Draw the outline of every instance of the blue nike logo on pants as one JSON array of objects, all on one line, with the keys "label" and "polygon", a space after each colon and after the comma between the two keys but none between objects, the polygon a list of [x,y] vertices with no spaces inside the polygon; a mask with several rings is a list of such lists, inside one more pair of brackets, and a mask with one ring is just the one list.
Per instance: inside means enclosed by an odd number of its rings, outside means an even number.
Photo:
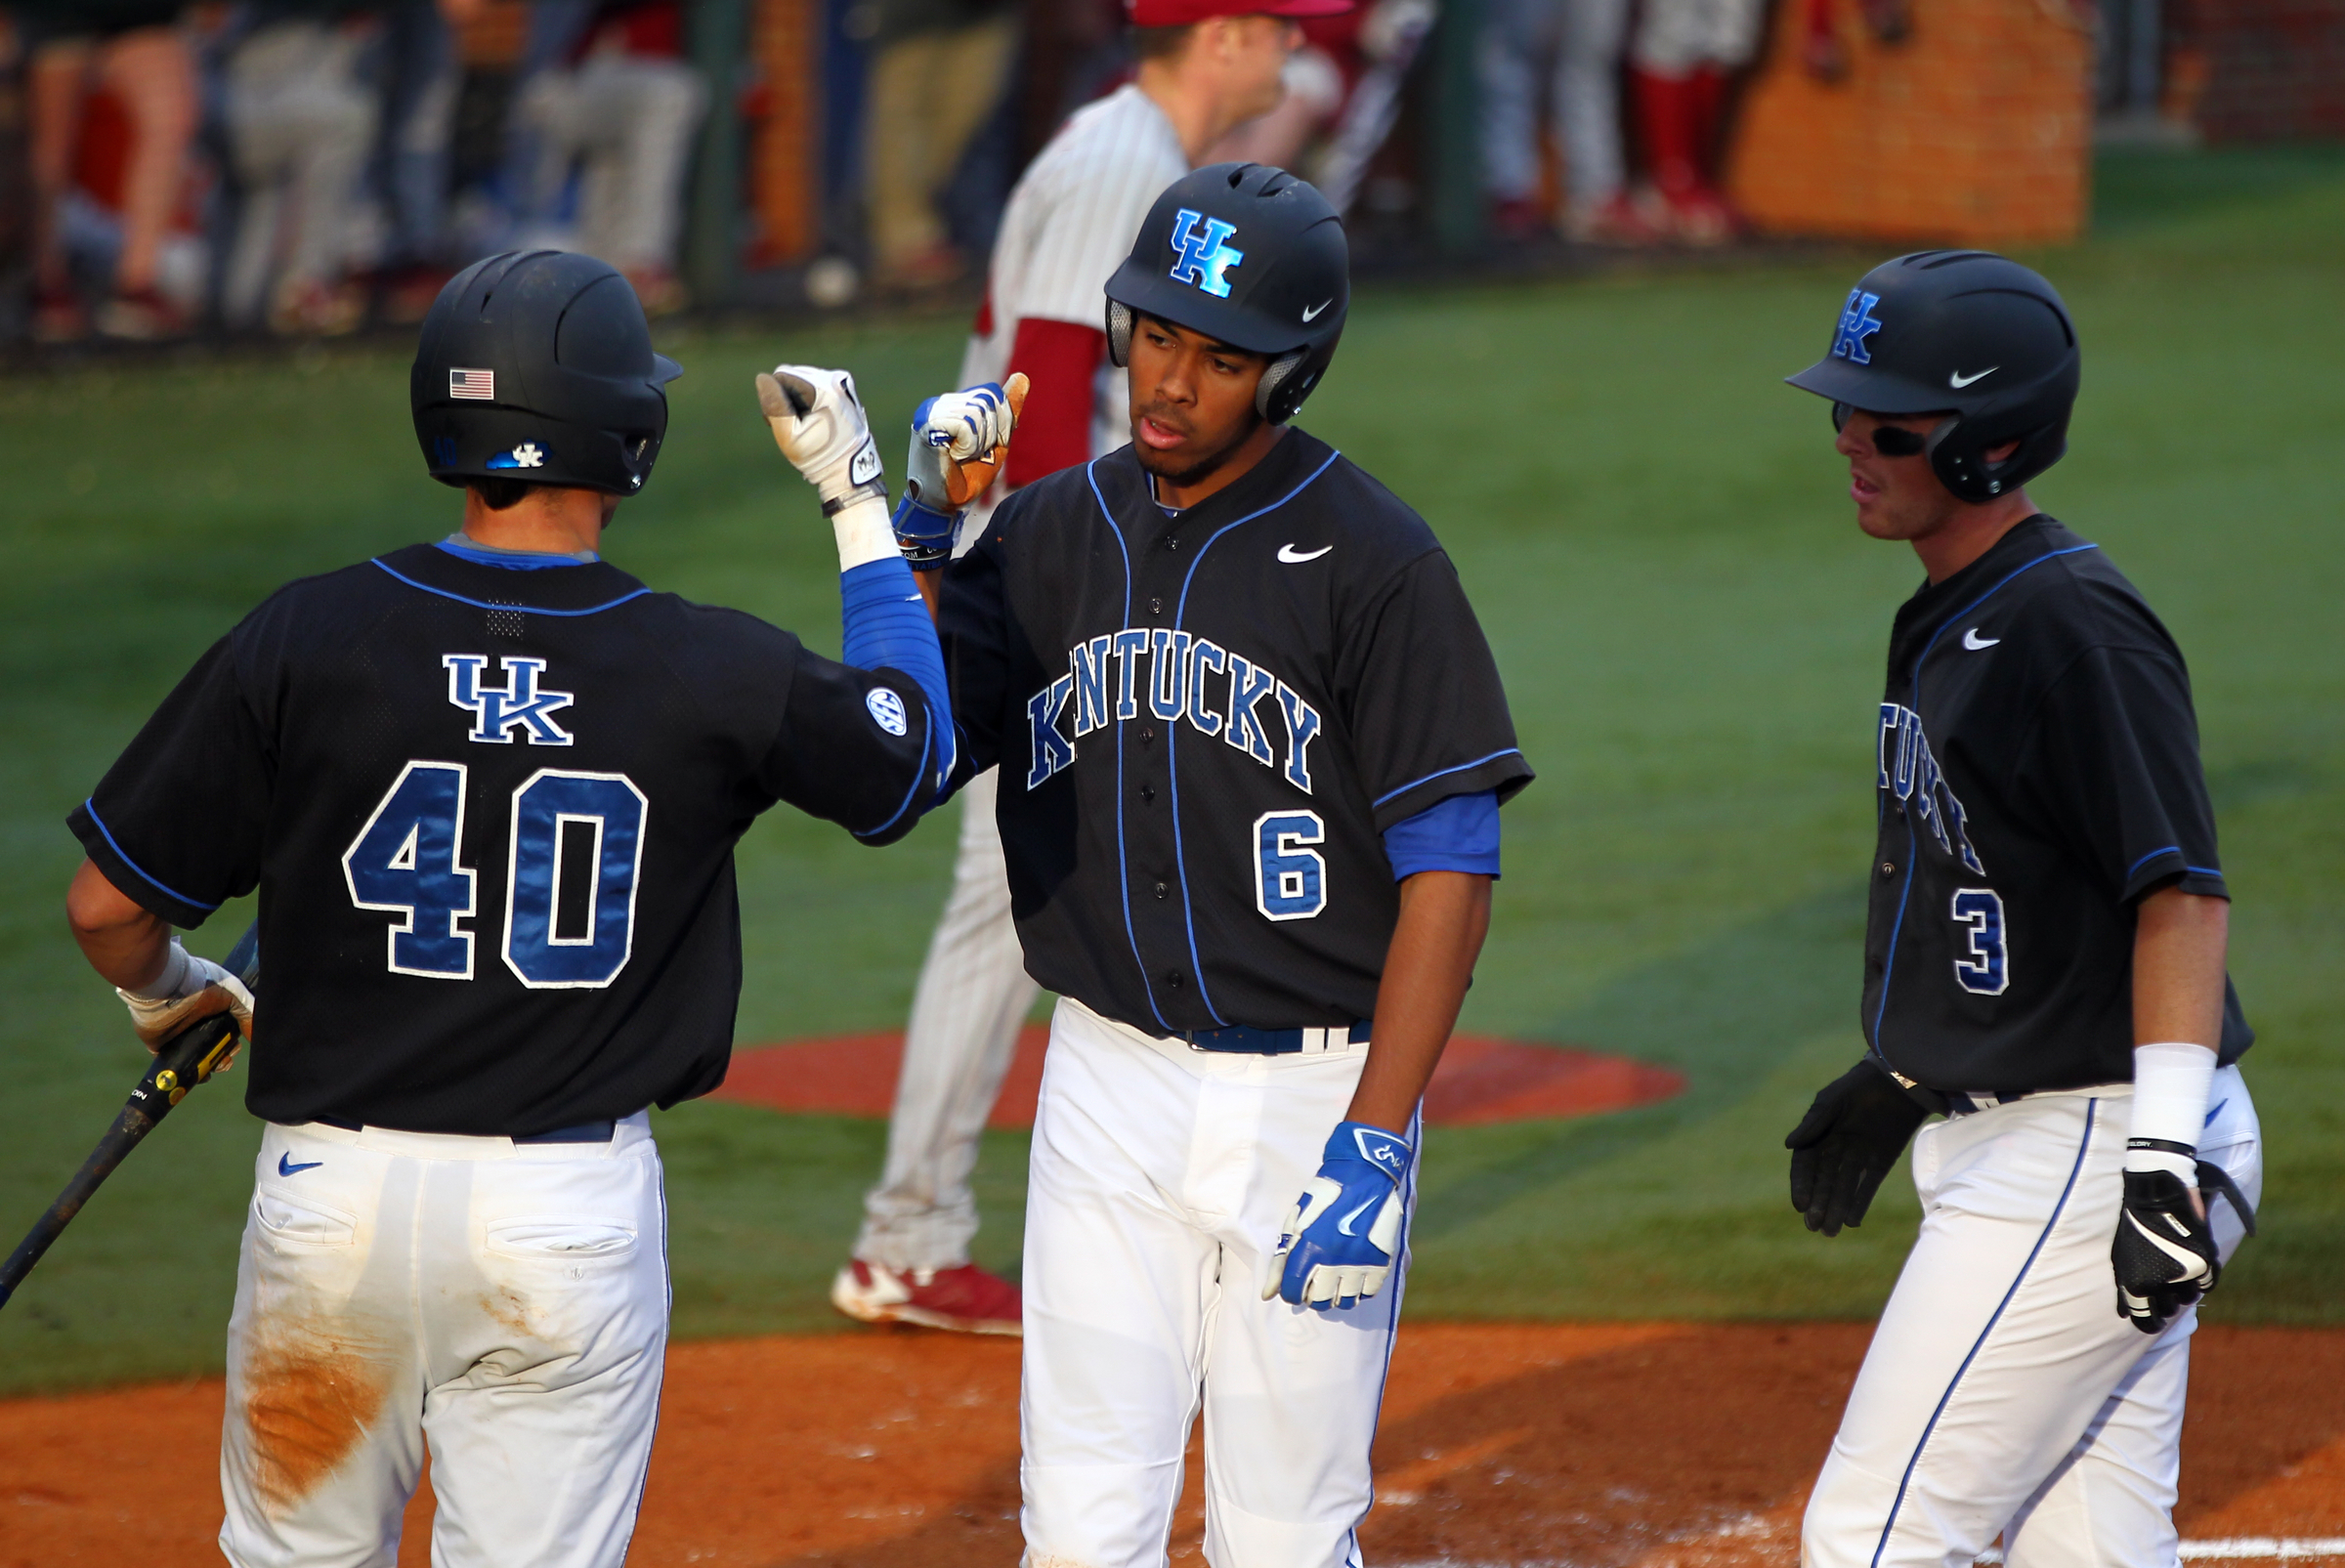
[{"label": "blue nike logo on pants", "polygon": [[280,1176],[289,1176],[303,1170],[320,1167],[324,1162],[291,1163],[289,1154],[280,1154],[278,1168]]}]

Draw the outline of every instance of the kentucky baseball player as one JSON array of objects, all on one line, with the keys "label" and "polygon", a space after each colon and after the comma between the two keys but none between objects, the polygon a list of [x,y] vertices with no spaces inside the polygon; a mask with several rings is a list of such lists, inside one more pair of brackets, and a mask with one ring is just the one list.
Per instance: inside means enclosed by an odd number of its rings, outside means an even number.
[{"label": "kentucky baseball player", "polygon": [[[1226,130],[1278,103],[1281,66],[1298,36],[1291,18],[1347,11],[1352,0],[1136,0],[1130,10],[1140,58],[1135,80],[1072,116],[1020,179],[1006,206],[989,270],[987,291],[962,361],[961,385],[1003,384],[1023,373],[1033,386],[996,492],[967,509],[964,541],[978,533],[1002,488],[1012,489],[1116,449],[1130,440],[1124,369],[1111,361],[1099,315],[1100,288],[1126,256],[1154,198]],[[1017,1031],[1038,996],[1017,942],[994,808],[996,778],[989,770],[965,787],[954,885],[916,990],[882,1179],[867,1196],[864,1227],[831,1291],[834,1306],[855,1318],[1002,1335],[1020,1331],[1019,1290],[970,1261],[977,1217],[970,1182],[981,1134],[1013,1054]]]},{"label": "kentucky baseball player", "polygon": [[2076,330],[2059,295],[2035,273],[1986,252],[1938,250],[1876,267],[1849,294],[1827,355],[1790,382],[1830,401],[1861,530],[1912,544],[1929,579],[1897,614],[1878,724],[1877,816],[1862,1009],[1867,1056],[1823,1091],[1790,1138],[1792,1204],[1826,1236],[1860,1220],[1879,1181],[1929,1112],[1944,1114],[1913,1141],[1923,1226],[1872,1343],[1805,1517],[1807,1568],[1967,1564],[2000,1536],[2016,1568],[2175,1564],[2174,1504],[2194,1306],[2251,1226],[2262,1175],[2258,1121],[2236,1062],[2253,1040],[2225,974],[2227,904],[2185,662],[2166,629],[2101,549],[2036,510],[2024,486],[2061,457],[2080,372]]},{"label": "kentucky baseball player", "polygon": [[597,555],[616,507],[647,482],[663,439],[673,362],[654,354],[640,303],[617,271],[583,256],[536,252],[482,260],[448,282],[426,320],[410,378],[413,423],[431,475],[467,490],[460,531],[278,590],[201,657],[69,822],[88,853],[67,902],[82,948],[150,1036],[158,1013],[226,982],[171,935],[257,886],[269,980],[246,1103],[266,1125],[230,1330],[221,1548],[236,1566],[390,1563],[429,1440],[439,1509],[431,1556],[444,1567],[616,1565],[625,1556],[654,1432],[668,1311],[661,1172],[645,1112],[706,1092],[725,1076],[741,969],[732,847],[758,813],[784,800],[879,844],[904,834],[944,784],[955,754],[939,645],[889,530],[877,456],[844,374],[785,365],[759,388],[779,442],[819,489],[840,545],[847,662],[831,662],[753,617],[656,592]]},{"label": "kentucky baseball player", "polygon": [[[1206,1417],[1207,1557],[1222,1568],[1332,1568],[1360,1561],[1355,1529],[1371,1503],[1369,1453],[1399,1299],[1420,1098],[1448,1036],[1482,939],[1499,854],[1498,804],[1529,781],[1491,656],[1448,558],[1419,516],[1334,450],[1288,423],[1330,364],[1346,315],[1348,258],[1340,220],[1314,189],[1274,168],[1225,163],[1190,173],[1159,196],[1106,290],[1109,352],[1130,373],[1130,445],[1014,491],[962,557],[943,567],[954,525],[908,483],[898,532],[934,577],[966,774],[1000,763],[998,814],[1017,932],[1033,978],[1058,995],[1033,1144],[1024,1261],[1023,1516],[1028,1564],[1163,1565],[1190,1421]],[[916,441],[937,440],[933,407]]]}]

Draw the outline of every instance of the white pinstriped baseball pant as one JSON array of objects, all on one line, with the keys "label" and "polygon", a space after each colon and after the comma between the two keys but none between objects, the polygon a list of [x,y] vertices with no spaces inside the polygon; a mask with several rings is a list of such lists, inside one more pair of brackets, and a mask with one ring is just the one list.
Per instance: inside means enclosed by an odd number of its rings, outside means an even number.
[{"label": "white pinstriped baseball pant", "polygon": [[889,1131],[888,1153],[880,1183],[866,1195],[866,1218],[852,1255],[900,1272],[965,1265],[978,1221],[970,1181],[982,1133],[1013,1056],[1016,1035],[1040,989],[1028,975],[1011,916],[1003,855],[995,814],[999,770],[988,770],[962,788],[960,833],[954,884],[917,983]]}]

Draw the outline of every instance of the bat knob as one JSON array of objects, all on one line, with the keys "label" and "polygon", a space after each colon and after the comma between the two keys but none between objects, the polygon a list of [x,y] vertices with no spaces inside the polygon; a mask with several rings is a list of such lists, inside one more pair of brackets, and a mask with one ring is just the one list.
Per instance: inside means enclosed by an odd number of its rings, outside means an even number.
[{"label": "bat knob", "polygon": [[177,1088],[178,1082],[177,1075],[173,1070],[165,1068],[156,1075],[155,1085],[158,1090],[172,1095],[175,1104],[178,1097],[173,1091]]}]

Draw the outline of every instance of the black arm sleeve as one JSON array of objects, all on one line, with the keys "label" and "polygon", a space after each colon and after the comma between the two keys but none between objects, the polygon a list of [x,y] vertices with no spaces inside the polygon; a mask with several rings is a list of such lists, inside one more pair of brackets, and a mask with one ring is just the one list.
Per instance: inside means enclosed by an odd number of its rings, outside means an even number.
[{"label": "black arm sleeve", "polygon": [[242,687],[233,633],[208,651],[144,726],[86,801],[68,816],[68,826],[110,884],[149,911],[177,927],[198,928],[220,905],[257,886],[276,770],[266,734]]},{"label": "black arm sleeve", "polygon": [[1435,549],[1395,573],[1343,650],[1337,678],[1379,832],[1453,795],[1495,791],[1502,805],[1534,777],[1516,742],[1506,697],[1488,645],[1447,555]]},{"label": "black arm sleeve", "polygon": [[2086,651],[2047,689],[2016,764],[2015,785],[2057,825],[2064,842],[2114,899],[2129,902],[2169,883],[2195,894],[2228,897],[2217,852],[2215,825],[2199,757],[2197,732],[2187,675],[2177,657],[2157,650],[2103,647]]},{"label": "black arm sleeve", "polygon": [[929,768],[930,714],[917,682],[906,673],[885,667],[867,671],[842,664],[799,647],[782,725],[759,770],[759,784],[771,795],[819,818],[843,826],[868,844],[889,844],[907,834],[922,815]]}]

